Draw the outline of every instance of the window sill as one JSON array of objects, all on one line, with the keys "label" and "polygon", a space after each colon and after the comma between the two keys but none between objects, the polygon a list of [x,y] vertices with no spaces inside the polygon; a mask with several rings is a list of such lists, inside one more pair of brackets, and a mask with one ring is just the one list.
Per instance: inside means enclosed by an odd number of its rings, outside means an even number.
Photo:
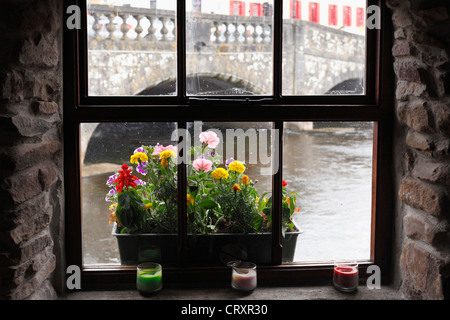
[{"label": "window sill", "polygon": [[396,288],[389,286],[382,286],[381,289],[369,289],[364,285],[360,285],[357,291],[352,293],[342,293],[338,291],[332,285],[325,285],[321,286],[274,287],[258,287],[255,291],[250,294],[244,295],[229,288],[200,288],[188,289],[166,288],[151,297],[142,297],[136,289],[122,290],[108,290],[72,291],[60,299],[67,300],[257,300],[261,301],[268,300],[398,300],[402,299]]}]

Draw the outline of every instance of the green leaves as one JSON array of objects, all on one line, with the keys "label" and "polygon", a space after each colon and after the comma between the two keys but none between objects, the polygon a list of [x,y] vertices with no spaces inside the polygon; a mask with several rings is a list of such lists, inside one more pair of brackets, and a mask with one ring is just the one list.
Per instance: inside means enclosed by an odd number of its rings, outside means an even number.
[{"label": "green leaves", "polygon": [[133,233],[140,232],[142,227],[143,220],[144,214],[144,204],[134,189],[130,188],[129,190],[125,190],[120,193],[118,197],[118,205],[116,211],[116,216],[118,221],[126,228],[128,232]]},{"label": "green leaves", "polygon": [[217,203],[210,199],[206,199],[202,201],[201,201],[199,205],[201,207],[205,209],[212,209],[216,207],[217,205]]}]

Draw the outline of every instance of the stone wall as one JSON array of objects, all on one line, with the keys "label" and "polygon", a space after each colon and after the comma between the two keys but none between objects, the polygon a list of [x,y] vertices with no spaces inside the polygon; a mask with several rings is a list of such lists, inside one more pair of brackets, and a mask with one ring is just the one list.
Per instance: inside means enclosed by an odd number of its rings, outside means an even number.
[{"label": "stone wall", "polygon": [[63,181],[62,170],[63,166],[62,149],[62,78],[61,39],[62,0],[2,0],[0,6],[0,108],[0,295],[0,299],[51,299],[57,296],[50,280],[61,254],[54,255],[56,250],[60,253],[63,216]]},{"label": "stone wall", "polygon": [[395,137],[397,153],[399,157],[396,163],[396,174],[398,181],[397,221],[401,223],[399,228],[400,232],[396,239],[400,250],[398,258],[402,292],[407,299],[450,299],[450,230],[449,226],[450,210],[450,140],[450,3],[446,1],[422,1],[416,0],[404,1],[392,0],[387,2],[391,9],[395,33],[392,51],[394,58],[394,69],[396,76],[396,105],[397,125]]},{"label": "stone wall", "polygon": [[[54,287],[58,287],[60,264],[64,257],[62,235],[64,222],[62,136],[62,75],[61,34],[63,10],[61,0],[2,0],[0,7],[0,128],[0,299],[46,299],[57,298]],[[394,244],[394,262],[403,294],[408,299],[449,299],[450,277],[449,195],[450,177],[450,66],[449,43],[450,5],[447,1],[391,0],[387,2],[392,10],[395,30],[393,52],[396,77],[396,124],[394,140],[397,157],[394,164],[394,174],[398,189],[395,218],[397,233]]]}]

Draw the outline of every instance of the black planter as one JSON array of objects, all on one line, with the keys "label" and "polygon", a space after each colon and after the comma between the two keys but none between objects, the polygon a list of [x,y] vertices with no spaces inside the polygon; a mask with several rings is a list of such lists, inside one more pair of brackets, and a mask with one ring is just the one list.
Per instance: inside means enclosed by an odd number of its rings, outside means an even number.
[{"label": "black planter", "polygon": [[[271,260],[272,234],[268,233],[235,234],[231,233],[213,233],[208,235],[188,235],[188,239],[187,243],[189,260],[197,264],[209,264],[226,265],[227,262],[234,260],[244,260],[251,261],[258,264],[270,264]],[[114,224],[112,234],[117,240],[121,263],[123,265],[135,265],[142,262],[151,261],[158,262],[164,264],[175,264],[178,260],[178,242],[177,234],[121,234],[116,232],[117,225]],[[298,231],[294,232],[286,232],[283,242],[283,262],[289,262],[293,261],[298,236],[301,232]]]}]

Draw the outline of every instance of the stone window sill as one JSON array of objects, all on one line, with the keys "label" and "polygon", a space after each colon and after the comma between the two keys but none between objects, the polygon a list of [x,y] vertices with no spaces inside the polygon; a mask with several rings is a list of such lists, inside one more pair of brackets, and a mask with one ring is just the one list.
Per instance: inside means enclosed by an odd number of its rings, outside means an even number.
[{"label": "stone window sill", "polygon": [[144,297],[139,294],[137,290],[105,290],[73,291],[60,298],[66,300],[142,300],[146,299],[151,300],[257,300],[261,301],[268,300],[398,300],[402,299],[396,288],[389,286],[382,286],[381,289],[369,289],[364,285],[360,285],[355,293],[341,293],[331,286],[310,286],[288,287],[258,287],[255,291],[250,294],[244,295],[229,288],[203,288],[187,289],[165,288],[158,293],[150,297]]}]

